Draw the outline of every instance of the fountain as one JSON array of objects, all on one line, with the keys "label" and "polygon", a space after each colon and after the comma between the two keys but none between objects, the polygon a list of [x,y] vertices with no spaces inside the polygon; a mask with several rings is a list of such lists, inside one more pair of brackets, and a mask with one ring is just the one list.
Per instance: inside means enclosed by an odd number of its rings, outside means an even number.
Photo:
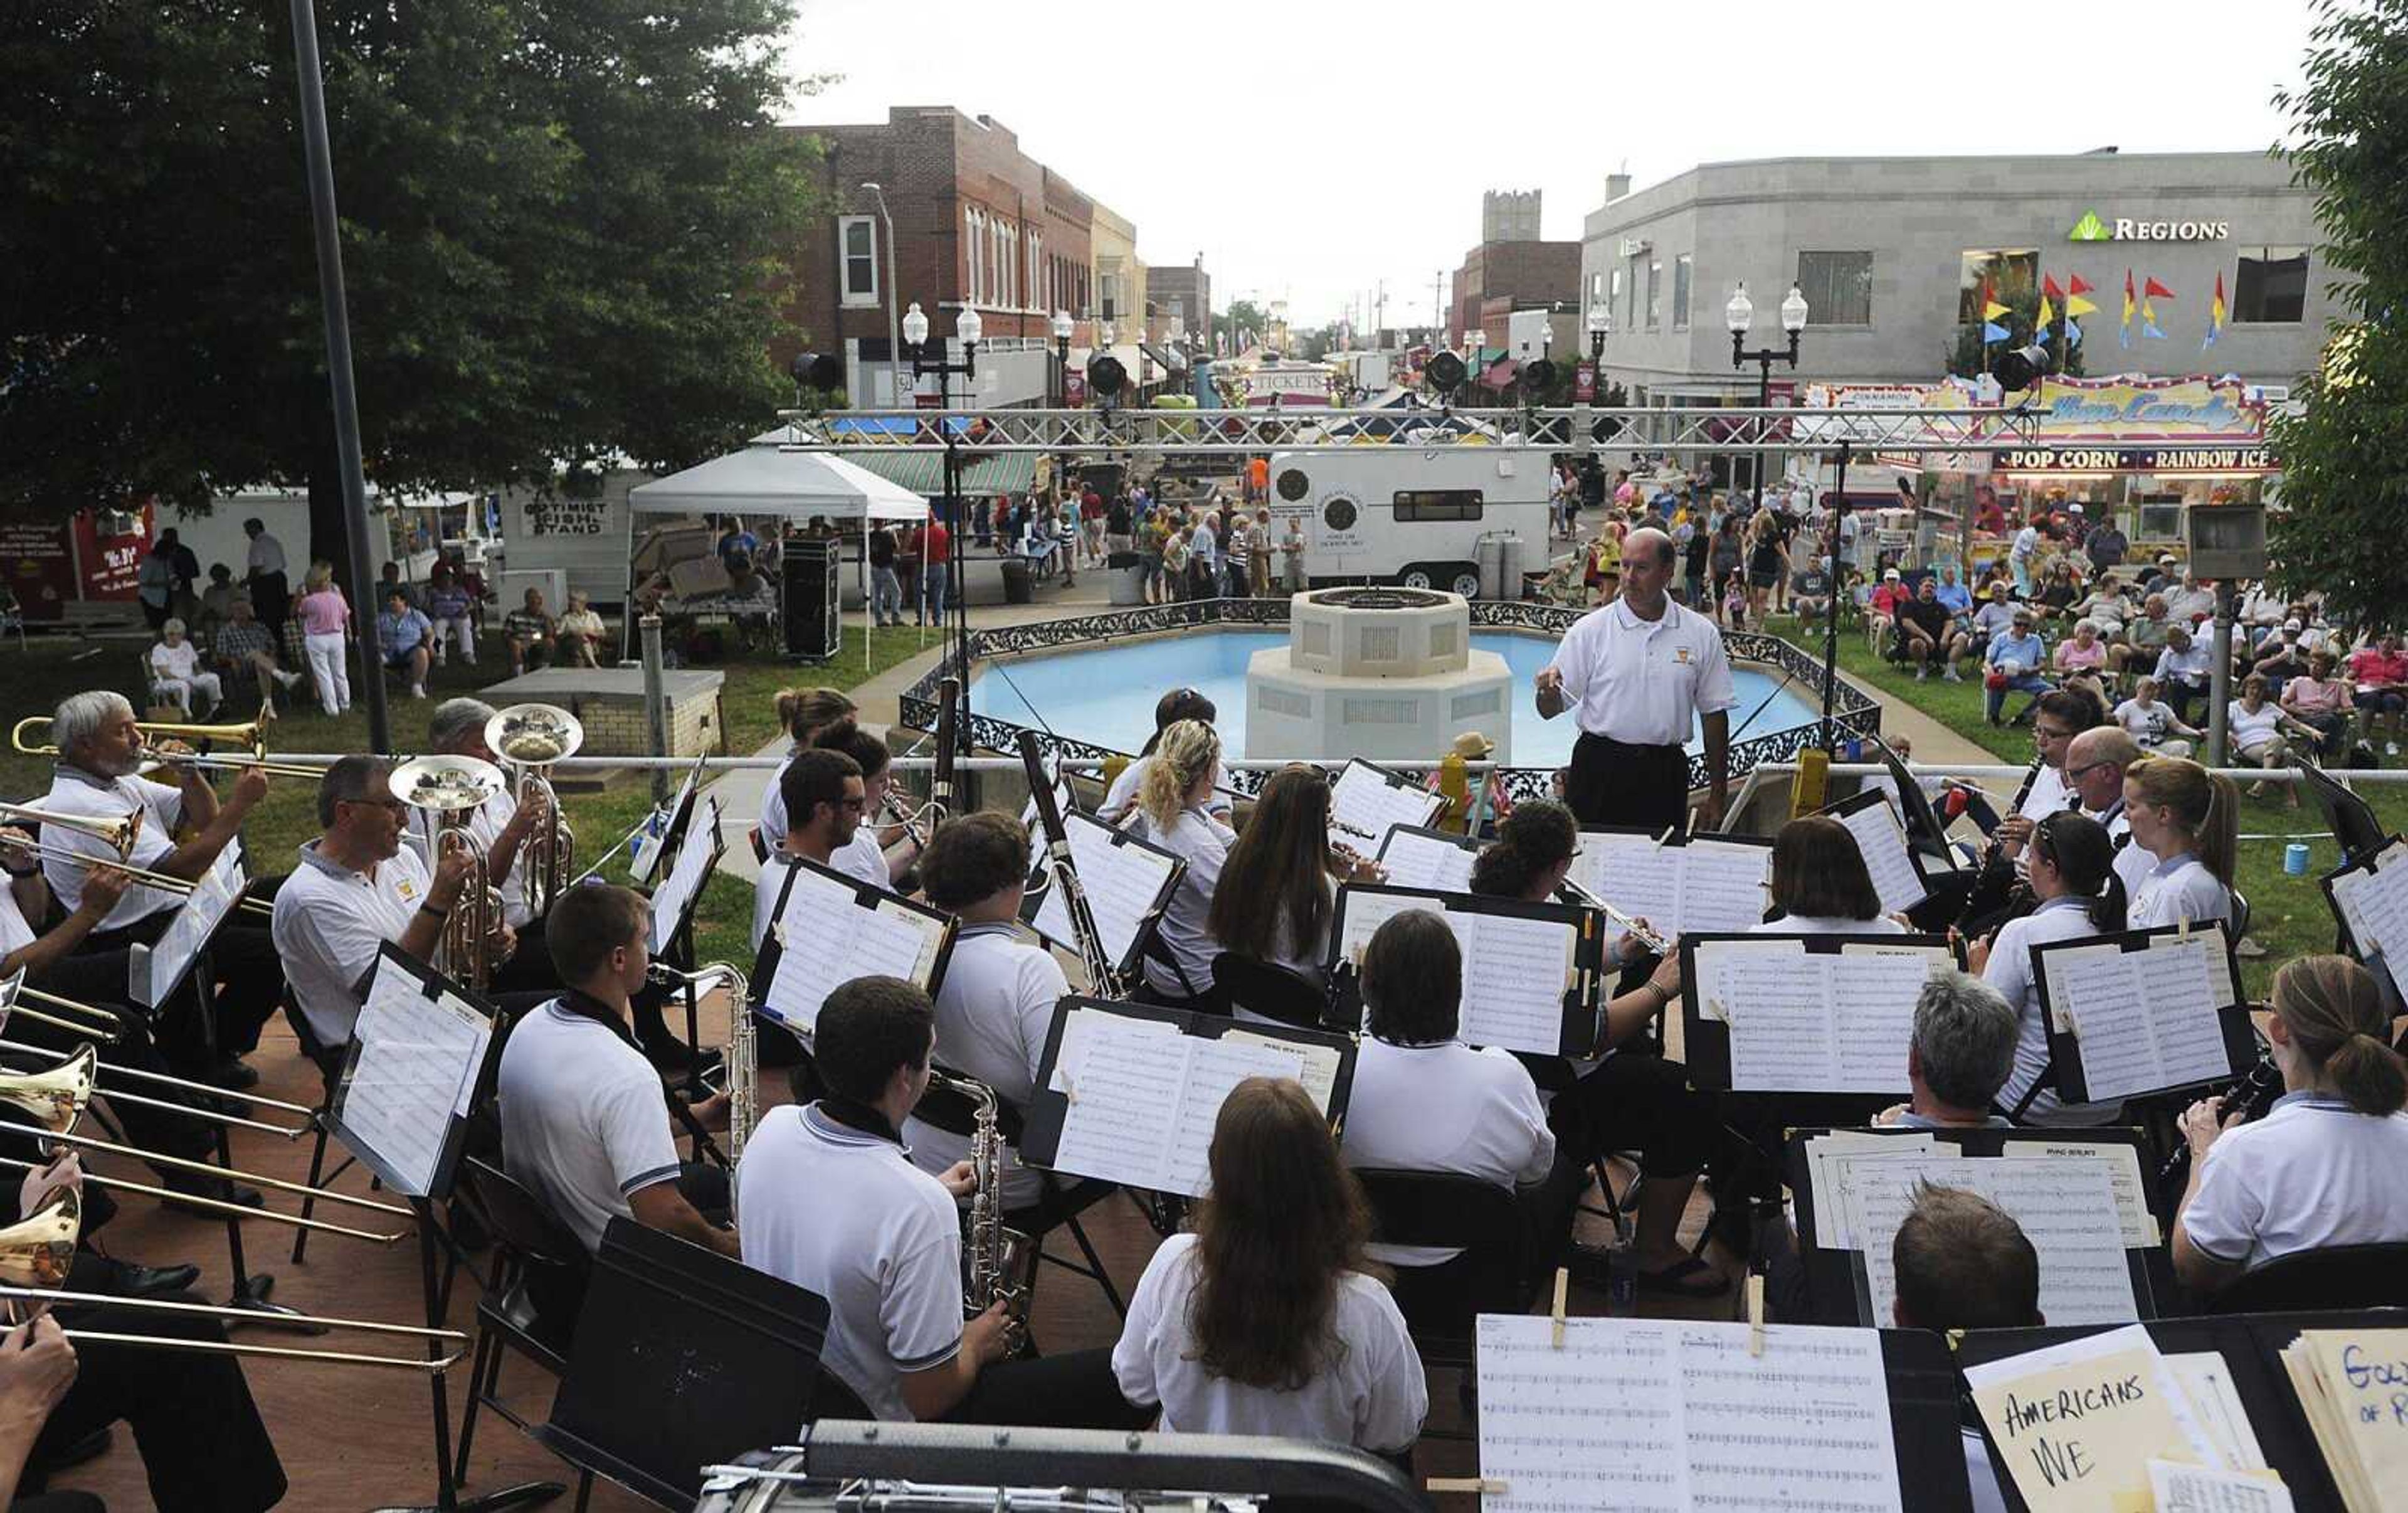
[{"label": "fountain", "polygon": [[1443,752],[1458,733],[1474,730],[1497,743],[1496,761],[1512,761],[1513,676],[1503,656],[1471,646],[1469,601],[1451,592],[1389,587],[1341,587],[1303,592],[1291,598],[1288,643],[1254,652],[1246,671],[1245,755],[1251,757],[1426,759]]}]

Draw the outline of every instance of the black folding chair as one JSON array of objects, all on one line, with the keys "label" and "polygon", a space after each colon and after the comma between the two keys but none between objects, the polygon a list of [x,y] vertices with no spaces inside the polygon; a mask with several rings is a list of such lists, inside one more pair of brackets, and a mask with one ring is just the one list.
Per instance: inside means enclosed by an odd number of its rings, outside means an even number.
[{"label": "black folding chair", "polygon": [[[314,1122],[316,1127],[307,1185],[316,1189],[337,1179],[355,1163],[348,1153],[330,1174],[323,1170],[330,1138],[327,1117],[339,1074],[340,1058],[318,1038],[289,990],[280,1005],[304,1054],[319,1068],[322,1078],[322,1096]],[[295,1264],[303,1263],[310,1231],[305,1228],[296,1230],[291,1261]],[[304,1197],[299,1217],[312,1218],[315,1197]]]},{"label": "black folding chair", "polygon": [[500,1400],[497,1382],[505,1352],[514,1349],[557,1378],[566,1370],[566,1355],[592,1262],[577,1235],[532,1191],[489,1162],[471,1155],[461,1165],[454,1200],[467,1203],[492,1238],[495,1251],[494,1276],[477,1308],[479,1331],[458,1448],[455,1480],[465,1482],[479,1407],[489,1406],[523,1433],[533,1426]]},{"label": "black folding chair", "polygon": [[2408,1307],[2408,1242],[2325,1247],[2296,1252],[2277,1258],[2249,1271],[2205,1301],[2205,1311],[2215,1314],[2268,1313],[2390,1306]]},{"label": "black folding chair", "polygon": [[1286,968],[1226,950],[1215,957],[1212,970],[1225,1012],[1243,1011],[1285,1026],[1306,1029],[1323,1029],[1327,1001],[1325,991],[1301,975]]},{"label": "black folding chair", "polygon": [[[1475,1366],[1476,1317],[1482,1313],[1526,1313],[1539,1290],[1531,1269],[1528,1222],[1512,1189],[1466,1174],[1362,1168],[1354,1172],[1374,1214],[1374,1238],[1383,1244],[1461,1249],[1463,1255],[1440,1268],[1397,1268],[1396,1297],[1425,1365],[1468,1371]],[[1469,1433],[1424,1429],[1425,1437],[1468,1439]]]}]

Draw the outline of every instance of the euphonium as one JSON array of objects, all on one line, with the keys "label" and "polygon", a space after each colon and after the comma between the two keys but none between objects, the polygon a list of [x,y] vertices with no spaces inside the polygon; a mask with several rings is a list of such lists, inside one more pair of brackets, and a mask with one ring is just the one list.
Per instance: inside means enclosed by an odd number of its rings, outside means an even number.
[{"label": "euphonium", "polygon": [[1001,1164],[1003,1143],[999,1131],[999,1099],[993,1089],[976,1080],[934,1071],[931,1077],[975,1103],[975,1124],[969,1158],[977,1183],[964,1242],[965,1315],[975,1318],[1000,1300],[1005,1308],[1010,1351],[1016,1353],[1025,1340],[1039,1251],[1037,1241],[1025,1232],[1006,1228],[1002,1221]]},{"label": "euphonium", "polygon": [[504,900],[492,885],[485,849],[470,829],[470,815],[508,785],[494,765],[467,756],[436,756],[414,758],[394,768],[388,781],[392,792],[410,806],[427,812],[431,818],[430,872],[452,852],[465,852],[472,858],[471,875],[445,920],[433,964],[441,972],[480,991],[489,985],[494,966],[493,942],[504,924]]},{"label": "euphonium", "polygon": [[510,706],[496,713],[484,729],[485,743],[517,776],[515,798],[522,804],[538,791],[548,805],[549,823],[529,839],[524,900],[532,915],[543,917],[561,892],[572,885],[576,876],[574,836],[549,779],[550,765],[577,752],[583,741],[582,724],[566,710],[538,702]]}]

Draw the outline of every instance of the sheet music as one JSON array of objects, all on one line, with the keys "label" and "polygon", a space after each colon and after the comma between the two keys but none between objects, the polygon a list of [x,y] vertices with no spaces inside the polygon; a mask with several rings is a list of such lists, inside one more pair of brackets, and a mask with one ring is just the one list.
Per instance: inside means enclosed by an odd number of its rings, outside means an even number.
[{"label": "sheet music", "polygon": [[1857,1160],[1939,1160],[1960,1159],[1961,1151],[1954,1143],[1943,1143],[1928,1131],[1892,1134],[1865,1131],[1834,1131],[1808,1139],[1804,1147],[1813,1202],[1814,1234],[1812,1243],[1824,1249],[1856,1249],[1851,1229],[1852,1200],[1848,1190],[1855,1178]]},{"label": "sheet music", "polygon": [[2371,1319],[2363,1326],[2306,1330],[2281,1353],[2284,1365],[2299,1393],[2318,1448],[2343,1491],[2352,1513],[2393,1513],[2408,1506],[2408,1329],[2373,1327]]},{"label": "sheet music", "polygon": [[137,952],[129,958],[129,992],[145,1007],[157,1008],[173,993],[228,912],[236,904],[240,890],[238,859],[234,869],[212,868],[196,882],[188,899],[175,911],[166,929],[145,957]]},{"label": "sheet music", "polygon": [[2063,1157],[2094,1157],[2108,1163],[2127,1248],[2149,1248],[2161,1243],[2161,1232],[2149,1203],[2149,1188],[2143,1175],[2137,1148],[2129,1144],[2103,1141],[2088,1142],[2075,1136],[2044,1140],[2013,1140],[2003,1143],[2002,1159],[2056,1159]]},{"label": "sheet music", "polygon": [[884,898],[873,908],[863,908],[852,885],[827,877],[798,864],[775,929],[781,950],[762,1004],[781,1022],[809,1031],[828,994],[847,981],[867,975],[889,975],[925,985],[941,936],[941,924]]},{"label": "sheet music", "polygon": [[1938,952],[1870,948],[1846,951],[1825,959],[1834,1014],[1835,1076],[1841,1090],[1880,1092],[1906,1087],[1905,1062],[1917,999],[1940,957]]},{"label": "sheet music", "polygon": [[1578,839],[1579,847],[1570,874],[1574,882],[1627,915],[1643,918],[1668,934],[1678,934],[1682,924],[1680,892],[1686,863],[1686,846],[1659,845],[1652,836],[1605,832],[1583,832]]},{"label": "sheet music", "polygon": [[1366,891],[1352,887],[1342,887],[1340,896],[1343,919],[1338,935],[1336,961],[1360,968],[1362,954],[1380,926],[1398,914],[1417,909],[1444,914],[1442,901],[1411,894]]},{"label": "sheet music", "polygon": [[1803,942],[1769,937],[1759,943],[1713,943],[1696,953],[1704,1015],[1728,1023],[1731,1084],[1733,1090],[1886,1093],[1904,1090],[1906,1053],[1916,999],[1931,970],[1945,955],[1936,947],[1854,948],[1833,953],[1808,952]]},{"label": "sheet music", "polygon": [[1282,1074],[1298,1082],[1317,1107],[1326,1116],[1333,1105],[1338,1074],[1342,1064],[1342,1054],[1338,1048],[1286,1040],[1242,1030],[1225,1031],[1221,1042],[1261,1046],[1278,1056],[1292,1068]]},{"label": "sheet music", "polygon": [[2040,1311],[2055,1324],[2123,1323],[2139,1318],[2108,1161],[2086,1156],[2044,1161],[1971,1159],[1928,1161],[1872,1161],[1851,1173],[1848,1193],[1852,1246],[1863,1258],[1870,1319],[1885,1325],[1891,1321],[1896,1296],[1892,1245],[1922,1181],[1962,1189],[1983,1195],[2015,1219],[2040,1256]]},{"label": "sheet music", "polygon": [[1331,792],[1330,819],[1335,829],[1355,841],[1376,840],[1386,835],[1391,826],[1426,827],[1444,802],[1442,798],[1419,786],[1392,784],[1385,772],[1355,758],[1342,770]]},{"label": "sheet music", "polygon": [[[1115,965],[1128,962],[1142,921],[1161,898],[1177,868],[1176,860],[1136,844],[1114,844],[1111,829],[1085,814],[1065,811],[1065,829],[1071,847],[1072,864],[1077,872],[1106,953]],[[1061,886],[1046,887],[1030,923],[1047,940],[1074,951],[1079,947]],[[1041,830],[1032,843],[1042,851]]]},{"label": "sheet music", "polygon": [[2202,1082],[2228,1076],[2233,1072],[2218,1009],[2238,1001],[2239,991],[2231,980],[2223,934],[2213,929],[2188,937],[2160,937],[2151,940],[2149,951],[2135,955],[2136,969],[2149,978],[2151,1012],[2162,1074],[2169,1086]]},{"label": "sheet music", "polygon": [[346,1134],[368,1149],[399,1179],[406,1196],[427,1196],[433,1188],[451,1120],[466,1116],[492,1034],[492,1024],[468,1002],[447,990],[430,999],[421,980],[384,958],[372,973],[367,995],[353,1031],[359,1048],[344,1084],[339,1115]]},{"label": "sheet music", "polygon": [[2332,901],[2362,958],[2381,955],[2386,965],[2395,960],[2408,963],[2408,843],[2395,841],[2386,845],[2372,859],[2372,870],[2358,869],[2336,875],[2330,885]]},{"label": "sheet music", "polygon": [[650,901],[652,953],[664,953],[709,875],[721,852],[719,834],[721,809],[714,797],[698,804],[666,879],[655,890]]},{"label": "sheet music", "polygon": [[1452,892],[1468,892],[1477,849],[1396,825],[1386,831],[1376,858],[1387,872],[1387,882],[1393,886]]},{"label": "sheet music", "polygon": [[1855,837],[1885,914],[1904,912],[1922,902],[1928,895],[1909,856],[1904,828],[1887,797],[1882,800],[1834,815]]},{"label": "sheet music", "polygon": [[2114,943],[2042,953],[2052,1016],[2059,1030],[2071,1030],[2078,1042],[2086,1094],[2092,1102],[2107,1102],[2231,1074],[2219,1008],[2232,1001],[2229,969],[2214,958],[2226,948],[2220,930],[2196,932],[2188,941],[2160,937],[2145,951],[2128,952]]},{"label": "sheet music", "polygon": [[2210,1351],[2169,1354],[2162,1358],[2188,1400],[2201,1429],[2214,1440],[2232,1465],[2243,1470],[2263,1470],[2269,1466],[2231,1377],[2230,1366],[2219,1352]]},{"label": "sheet music", "polygon": [[2223,1471],[2153,1458],[2147,1464],[2152,1502],[2157,1513],[2290,1513],[2295,1506],[2286,1486],[2270,1472],[2263,1474]]},{"label": "sheet music", "polygon": [[1239,1083],[1250,1077],[1297,1078],[1300,1070],[1297,1059],[1270,1047],[1259,1037],[1210,1039],[1182,1035],[1187,1055],[1168,1143],[1161,1147],[1157,1180],[1145,1185],[1153,1189],[1201,1198],[1210,1187],[1209,1152],[1220,1107]]},{"label": "sheet music", "polygon": [[1826,1513],[1892,1513],[1902,1508],[1884,1366],[1875,1332],[1782,1325],[1767,1326],[1761,1356],[1750,1352],[1748,1325],[1587,1318],[1566,1319],[1562,1346],[1552,1345],[1552,1322],[1544,1317],[1483,1315],[1477,1319],[1480,1475],[1506,1485],[1483,1498],[1487,1513],[1544,1513],[1602,1506],[1669,1513],[1694,1507],[1813,1507]]},{"label": "sheet music", "polygon": [[1450,913],[1447,916],[1465,944],[1459,1035],[1466,1043],[1552,1056],[1562,1050],[1565,992],[1571,987],[1580,936],[1574,926],[1559,921],[1488,914]]},{"label": "sheet music", "polygon": [[2146,1495],[2148,1461],[2164,1458],[2224,1468],[2220,1453],[2200,1425],[2185,1393],[2145,1328],[2134,1323],[2000,1360],[1965,1366],[1962,1371],[1989,1437],[2031,1513],[2109,1513]]},{"label": "sheet music", "polygon": [[[686,812],[703,771],[698,761],[691,767],[664,815],[661,831],[654,835],[649,829],[638,834],[629,863],[629,874],[634,883],[649,883],[655,876],[669,831],[675,826],[678,815]],[[683,841],[691,842],[699,814],[697,810],[689,819]],[[715,812],[711,817],[713,830],[718,828],[719,816]]]},{"label": "sheet music", "polygon": [[1672,926],[1651,920],[1674,933],[1732,932],[1743,930],[1764,919],[1771,849],[1700,837],[1684,846],[1679,907]]}]

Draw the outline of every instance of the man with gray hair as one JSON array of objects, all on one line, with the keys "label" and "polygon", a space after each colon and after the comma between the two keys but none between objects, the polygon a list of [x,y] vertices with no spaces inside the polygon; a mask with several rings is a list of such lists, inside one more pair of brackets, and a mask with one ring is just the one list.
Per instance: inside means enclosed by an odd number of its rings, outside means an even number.
[{"label": "man with gray hair", "polygon": [[[73,695],[56,707],[51,740],[59,749],[52,786],[39,805],[56,814],[138,822],[132,852],[124,857],[101,838],[61,824],[42,826],[44,876],[64,910],[72,913],[81,906],[85,880],[94,867],[120,862],[192,883],[233,860],[225,852],[267,788],[266,776],[254,766],[239,774],[222,804],[206,771],[189,764],[172,765],[175,786],[137,775],[144,747],[132,705],[116,692],[101,690]],[[237,1059],[252,1048],[281,991],[281,976],[267,935],[234,910],[213,938],[208,958],[214,980],[202,986],[213,1011],[215,1055],[210,1055],[208,1026],[173,1019],[163,1025],[162,1046],[180,1071],[239,1088],[254,1084],[258,1075]],[[138,885],[126,889],[83,943],[83,953],[111,952],[157,943],[188,900],[186,892]]]},{"label": "man with gray hair", "polygon": [[1926,981],[1916,1005],[1907,1060],[1912,1101],[1885,1112],[1876,1122],[1911,1130],[2010,1126],[2011,1120],[1989,1112],[2011,1074],[2018,1028],[2016,1012],[1999,992],[1974,976],[1944,968]]}]

